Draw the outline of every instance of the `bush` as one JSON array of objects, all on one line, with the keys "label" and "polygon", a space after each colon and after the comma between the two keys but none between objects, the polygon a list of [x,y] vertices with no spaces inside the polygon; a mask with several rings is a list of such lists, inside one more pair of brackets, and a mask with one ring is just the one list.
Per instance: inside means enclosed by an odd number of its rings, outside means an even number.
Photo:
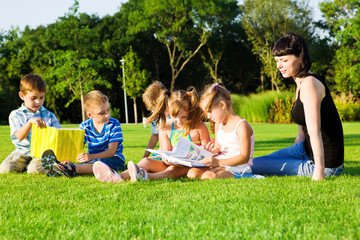
[{"label": "bush", "polygon": [[291,97],[287,95],[285,100],[279,99],[276,96],[274,104],[271,104],[270,112],[269,121],[275,123],[289,123],[292,121],[291,116],[292,107],[295,101],[295,97]]},{"label": "bush", "polygon": [[[268,122],[272,122],[272,118],[270,114],[270,110],[272,105],[276,106],[275,99],[278,99],[278,101],[285,102],[287,108],[286,100],[287,98],[291,99],[294,97],[294,93],[290,92],[281,92],[269,91],[264,93],[256,94],[252,94],[248,96],[244,96],[232,94],[233,106],[235,113],[251,122],[260,122],[264,123]],[[290,114],[291,109],[290,107],[289,113]],[[281,110],[285,111],[284,109]]]},{"label": "bush", "polygon": [[334,97],[334,102],[337,108],[341,121],[359,121],[360,119],[360,103],[359,99],[357,99],[351,94],[350,93],[347,97],[346,94],[342,93],[340,96],[338,95]]}]

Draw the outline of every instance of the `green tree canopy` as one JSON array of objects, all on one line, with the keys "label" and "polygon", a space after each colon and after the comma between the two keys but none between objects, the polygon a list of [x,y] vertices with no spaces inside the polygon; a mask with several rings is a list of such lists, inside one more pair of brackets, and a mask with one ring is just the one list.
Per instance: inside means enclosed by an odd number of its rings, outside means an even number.
[{"label": "green tree canopy", "polygon": [[333,62],[336,87],[338,91],[345,92],[355,95],[356,97],[360,97],[360,2],[357,0],[335,0],[333,1],[326,1],[320,4],[321,10],[324,14],[326,18],[326,22],[335,34],[335,42],[337,49]]},{"label": "green tree canopy", "polygon": [[289,31],[299,34],[306,38],[312,34],[311,15],[308,6],[303,2],[291,0],[245,0],[242,9],[242,22],[248,38],[252,44],[251,46],[253,53],[257,55],[262,65],[261,76],[263,89],[264,87],[264,80],[268,77],[271,81],[271,88],[278,90],[280,89],[280,80],[274,59],[271,53],[272,48],[275,42]]}]

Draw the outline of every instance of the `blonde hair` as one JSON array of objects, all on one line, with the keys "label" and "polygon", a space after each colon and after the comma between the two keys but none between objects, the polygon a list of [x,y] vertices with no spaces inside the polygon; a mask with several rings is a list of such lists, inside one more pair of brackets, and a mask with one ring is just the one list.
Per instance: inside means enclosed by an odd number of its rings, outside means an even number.
[{"label": "blonde hair", "polygon": [[147,109],[153,111],[152,115],[147,118],[145,124],[147,124],[156,121],[157,126],[161,121],[162,126],[163,125],[164,125],[166,121],[166,116],[165,114],[167,106],[167,102],[170,94],[169,92],[163,84],[159,81],[155,81],[150,85],[149,85],[145,91],[142,96],[143,101]]},{"label": "blonde hair", "polygon": [[108,97],[104,94],[97,90],[92,90],[94,91],[91,91],[87,94],[86,95],[84,99],[85,111],[89,111],[90,107],[91,108],[97,107],[109,101]]},{"label": "blonde hair", "polygon": [[187,120],[184,127],[184,136],[188,135],[191,129],[196,128],[201,121],[201,109],[199,103],[200,98],[195,88],[189,87],[186,91],[180,90],[173,92],[168,100],[169,113],[173,116],[177,116],[181,110],[188,112]]},{"label": "blonde hair", "polygon": [[225,103],[228,110],[232,107],[232,101],[230,93],[225,87],[217,83],[214,84],[206,86],[203,93],[201,97],[200,104],[202,106],[202,110],[206,113],[210,112],[212,107],[218,105],[220,101],[226,102]]},{"label": "blonde hair", "polygon": [[22,77],[20,81],[20,91],[24,94],[25,94],[29,91],[46,92],[46,84],[42,78],[41,77],[41,76],[34,74],[27,74]]},{"label": "blonde hair", "polygon": [[[231,110],[229,109],[232,108],[232,101],[230,93],[225,87],[220,85],[217,83],[214,84],[206,86],[202,94],[200,101],[200,105],[203,111],[206,118],[207,118],[207,112],[208,114],[211,110],[212,106],[217,106],[220,102],[221,101],[225,102],[227,110]],[[215,131],[215,123],[211,121],[210,120],[211,130],[214,134]]]}]

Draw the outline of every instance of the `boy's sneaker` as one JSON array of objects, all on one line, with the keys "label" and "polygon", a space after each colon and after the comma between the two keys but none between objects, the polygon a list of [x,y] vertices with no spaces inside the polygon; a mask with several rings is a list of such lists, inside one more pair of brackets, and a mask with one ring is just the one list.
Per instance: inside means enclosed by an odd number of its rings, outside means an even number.
[{"label": "boy's sneaker", "polygon": [[99,181],[104,182],[111,182],[116,183],[120,181],[124,181],[118,173],[114,170],[104,163],[100,161],[96,161],[93,165],[93,172],[95,176]]},{"label": "boy's sneaker", "polygon": [[48,149],[43,152],[41,159],[41,164],[45,171],[47,176],[52,177],[56,177],[61,176],[56,172],[54,171],[53,167],[55,163],[60,163],[57,159],[54,153],[51,149]]},{"label": "boy's sneaker", "polygon": [[127,165],[130,177],[131,182],[142,181],[146,181],[148,180],[148,176],[147,172],[143,169],[141,168],[133,162],[131,161],[129,161]]}]

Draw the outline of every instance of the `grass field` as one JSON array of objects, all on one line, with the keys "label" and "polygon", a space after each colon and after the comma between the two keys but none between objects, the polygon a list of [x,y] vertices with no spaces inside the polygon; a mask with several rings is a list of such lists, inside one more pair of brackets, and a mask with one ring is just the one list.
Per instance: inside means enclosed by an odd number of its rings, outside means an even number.
[{"label": "grass field", "polygon": [[[71,179],[65,178],[49,178],[43,175],[33,175],[15,173],[0,175],[0,239],[360,239],[360,123],[344,123],[345,143],[345,168],[341,177],[334,177],[321,182],[312,182],[309,178],[289,177],[269,177],[265,179],[233,179],[206,181],[183,179],[174,180],[168,179],[151,182],[125,183],[115,184],[98,182],[93,176],[83,176]],[[252,124],[255,132],[255,156],[260,156],[291,145],[297,132],[297,127],[293,124]],[[123,125],[125,155],[128,160],[139,162],[150,135],[149,127],[145,129],[140,125]],[[9,126],[0,126],[0,159],[3,159],[14,149],[9,137]]]}]

